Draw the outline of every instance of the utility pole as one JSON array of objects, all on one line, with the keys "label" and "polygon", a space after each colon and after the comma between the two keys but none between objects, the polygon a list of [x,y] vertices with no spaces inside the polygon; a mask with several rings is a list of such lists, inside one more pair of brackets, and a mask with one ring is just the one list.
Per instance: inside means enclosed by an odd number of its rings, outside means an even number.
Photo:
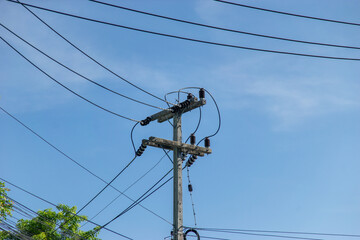
[{"label": "utility pole", "polygon": [[[174,240],[183,240],[183,213],[182,190],[182,162],[181,149],[177,147],[174,147],[173,152],[173,168],[174,173],[173,190],[174,197],[173,198],[173,222],[174,228],[173,230]],[[181,143],[182,141],[181,117],[181,113],[176,113],[173,118],[173,140],[176,142]]]},{"label": "utility pole", "polygon": [[171,107],[144,119],[140,124],[143,126],[148,124],[152,121],[157,120],[161,123],[170,119],[173,118],[173,141],[154,137],[150,137],[149,139],[143,139],[142,144],[142,153],[146,146],[158,147],[164,149],[173,150],[173,217],[173,227],[172,234],[174,240],[184,240],[183,225],[183,217],[182,186],[183,154],[190,154],[194,157],[203,156],[212,152],[209,147],[199,147],[194,144],[188,144],[182,143],[182,131],[181,118],[182,114],[202,106],[206,104],[206,100],[204,98],[204,92],[203,88],[200,92],[200,100],[189,94],[186,101],[182,102],[175,106]]}]

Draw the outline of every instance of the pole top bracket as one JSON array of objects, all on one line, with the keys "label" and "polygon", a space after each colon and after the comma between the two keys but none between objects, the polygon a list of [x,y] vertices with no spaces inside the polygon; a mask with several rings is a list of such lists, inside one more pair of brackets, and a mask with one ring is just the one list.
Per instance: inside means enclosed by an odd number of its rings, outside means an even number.
[{"label": "pole top bracket", "polygon": [[159,138],[155,137],[151,137],[147,140],[148,139],[143,139],[142,142],[144,145],[149,146],[161,148],[169,150],[173,150],[175,148],[180,148],[181,152],[202,157],[206,154],[211,154],[212,150],[209,148],[202,147],[194,145],[182,143],[175,141]]}]

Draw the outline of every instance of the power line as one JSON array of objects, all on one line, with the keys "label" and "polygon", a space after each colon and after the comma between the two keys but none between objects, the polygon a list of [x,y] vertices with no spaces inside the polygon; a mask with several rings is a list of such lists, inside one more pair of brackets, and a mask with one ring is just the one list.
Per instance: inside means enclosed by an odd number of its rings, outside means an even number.
[{"label": "power line", "polygon": [[276,235],[272,234],[254,233],[245,232],[237,231],[233,231],[217,230],[213,230],[198,228],[197,229],[196,227],[192,229],[195,229],[205,231],[215,232],[228,233],[245,235],[254,236],[271,237],[282,238],[291,239],[308,240],[321,240],[323,239],[316,238],[298,237],[294,236]]},{"label": "power line", "polygon": [[[199,141],[197,145],[199,145],[205,138],[209,138],[213,137],[218,134],[218,133],[220,130],[222,122],[221,121],[221,115],[220,110],[216,101],[212,94],[208,91],[209,90],[204,89],[205,92],[209,94],[213,101],[217,110],[218,118],[218,126],[215,132],[214,133],[203,138]],[[181,89],[180,88],[180,92],[181,90],[190,89],[202,89],[199,87],[186,87]],[[201,116],[200,114],[200,118],[199,123],[200,125]]]},{"label": "power line", "polygon": [[[57,228],[59,228],[63,225],[64,225],[68,222],[72,220],[73,217],[78,216],[79,213],[84,209],[93,201],[111,184],[113,182],[131,165],[137,157],[137,155],[134,156],[134,157],[121,171],[104,187],[92,198],[77,212],[74,216],[66,221]],[[56,231],[57,229],[53,230]]]},{"label": "power line", "polygon": [[114,181],[131,165],[137,157],[136,154],[135,156],[121,171],[104,187],[90,200],[78,211],[78,213],[88,206],[88,205],[94,200]]},{"label": "power line", "polygon": [[151,187],[143,194],[133,203],[124,210],[119,214],[115,217],[102,226],[100,229],[107,226],[108,225],[115,220],[129,211],[133,208],[138,205],[143,201],[150,196],[155,192],[158,190],[173,178],[174,177],[170,177],[168,180],[161,184],[161,185],[146,196],[145,195],[149,192],[169,174],[173,169],[171,169],[161,178]]},{"label": "power line", "polygon": [[[0,180],[7,183],[16,188],[38,199],[46,203],[55,207],[57,207],[57,205],[37,195],[26,190],[25,189],[18,186],[0,177]],[[103,227],[104,229],[113,233],[117,235],[121,236],[130,240],[134,240],[133,239],[126,236],[108,228],[104,227]],[[87,221],[97,226],[102,226],[98,224],[81,216],[78,216],[85,221]],[[70,213],[70,214],[75,215],[74,213]]]},{"label": "power line", "polygon": [[[202,112],[201,107],[197,108],[199,109],[199,119],[195,129],[192,133],[193,134],[195,134],[198,130],[200,126],[202,118]],[[167,93],[166,93],[164,97],[165,99],[166,100],[167,100],[167,96],[171,94],[178,93],[178,100],[179,98],[179,94],[182,93],[186,94],[190,94],[192,93],[181,91],[183,90],[177,90],[179,91],[175,91]],[[190,134],[188,138],[186,139],[185,143],[187,143],[190,138],[191,134]],[[172,126],[172,124],[168,119],[168,121]]]},{"label": "power line", "polygon": [[273,39],[293,42],[307,44],[317,45],[330,47],[334,47],[360,50],[360,47],[343,45],[324,43],[309,41],[293,39],[274,36],[249,32],[233,29],[221,27],[205,24],[186,20],[170,17],[143,11],[122,6],[108,3],[96,0],[89,0],[89,1],[121,9],[150,16],[156,17],[173,21],[178,22],[184,23],[197,26],[229,32],[249,35],[253,36]]},{"label": "power line", "polygon": [[[50,223],[54,221],[53,220],[48,218],[48,217],[41,215],[37,212],[22,204],[14,199],[10,197],[9,197],[15,204],[19,205],[19,206],[27,211],[32,213],[36,215],[38,217],[34,217],[30,215],[31,217],[31,221],[35,221],[43,225],[47,224],[47,225],[51,227]],[[85,240],[85,238],[80,235],[76,233],[75,234],[76,236],[80,238]],[[61,224],[58,224],[56,221],[54,222],[55,226],[61,226]],[[49,222],[42,220],[40,219],[44,219],[48,221]],[[66,229],[62,229],[63,232]],[[66,230],[69,231],[66,233],[69,233],[70,230]],[[19,219],[15,218],[16,219],[19,221]],[[16,205],[12,206],[15,207],[15,206]],[[52,235],[52,233],[49,234]],[[73,234],[75,233],[70,233]]]},{"label": "power line", "polygon": [[[0,110],[1,110],[10,117],[28,130],[58,152],[65,157],[77,165],[90,174],[94,177],[106,184],[108,184],[108,182],[81,164],[58,148],[47,140],[41,136],[10,113],[0,106]],[[171,223],[167,220],[146,207],[140,204],[141,207],[155,216],[166,222],[171,225]],[[112,185],[109,186],[112,188],[121,194],[122,194],[128,199],[133,202],[135,202],[135,200],[134,200],[124,193],[122,192],[117,188]]]},{"label": "power line", "polygon": [[20,4],[29,12],[52,31],[69,44],[85,56],[104,69],[123,81],[124,81],[132,86],[145,93],[151,96],[168,104],[170,104],[161,98],[147,91],[131,82],[113,71],[109,68],[104,65],[81,49],[76,45],[57,31],[42,19],[36,14],[28,8],[25,6],[28,5],[23,3],[18,0],[14,1],[11,1]]},{"label": "power line", "polygon": [[195,209],[195,205],[193,199],[192,193],[193,189],[190,178],[189,168],[188,166],[186,167],[187,171],[188,187],[189,192],[192,206],[193,215],[194,219],[194,223],[195,227],[197,226],[196,215]]},{"label": "power line", "polygon": [[80,77],[96,85],[97,86],[102,88],[110,92],[127,99],[144,105],[162,110],[166,110],[163,108],[159,107],[143,102],[133,98],[127,96],[111,89],[104,86],[85,76],[70,68],[47,54],[46,53],[24,39],[17,34],[1,23],[0,24],[0,25],[19,39],[28,45],[42,54],[56,63],[75,74]]},{"label": "power line", "polygon": [[139,123],[137,123],[139,122],[135,123],[131,130],[130,135],[130,137],[133,148],[135,154],[136,156],[136,150],[135,145],[133,139],[133,132],[135,128]]},{"label": "power line", "polygon": [[[84,20],[112,26],[126,29],[146,33],[161,36],[178,39],[195,42],[212,45],[232,48],[263,52],[279,54],[298,56],[316,58],[326,59],[339,60],[356,61],[360,61],[360,58],[354,58],[338,57],[322,55],[318,55],[301,53],[282,51],[266,49],[256,48],[222,43],[203,40],[174,35],[147,30],[136,28],[118,24],[108,22],[94,19],[80,16],[59,11],[41,7],[29,4],[21,3],[24,5],[46,11],[51,12]],[[13,0],[6,0],[15,3],[18,3]]]},{"label": "power line", "polygon": [[[3,227],[0,227],[1,230],[5,232],[6,232],[12,236],[16,239],[21,239],[19,237],[14,234],[15,233],[8,229],[4,229],[7,227],[4,228],[4,225]],[[0,223],[0,226],[4,224]]]},{"label": "power line", "polygon": [[335,236],[344,237],[351,237],[360,238],[360,234],[353,234],[333,233],[329,233],[311,232],[291,231],[287,231],[269,230],[265,230],[245,229],[235,229],[217,228],[198,228],[196,229],[203,230],[222,231],[242,232],[252,232],[269,233],[273,233],[290,234],[309,235],[328,236],[332,236],[337,237]]},{"label": "power line", "polygon": [[223,0],[215,0],[213,1],[224,3],[242,7],[253,9],[270,12],[280,14],[291,16],[299,17],[304,18],[315,20],[325,21],[328,22],[344,24],[356,26],[360,26],[360,23],[356,23],[344,21],[329,19],[316,17],[303,15],[286,12],[274,10],[263,8],[253,6],[237,3],[227,1]]},{"label": "power line", "polygon": [[[166,155],[163,155],[155,165],[153,166],[146,172],[130,185],[121,193],[115,198],[110,202],[102,209],[89,220],[91,220],[98,216],[101,213],[107,208],[121,196],[138,182],[142,179],[148,174],[157,166],[158,166],[163,159]],[[83,225],[84,226],[86,223]]]},{"label": "power line", "polygon": [[136,122],[141,122],[125,116],[124,116],[105,108],[95,103],[79,94],[74,91],[57,80],[50,75],[34,63],[25,56],[18,50],[14,47],[7,41],[2,37],[0,35],[0,39],[4,42],[17,53],[33,66],[49,78],[53,81],[67,90],[73,94],[84,100],[94,106],[109,113],[121,118]]},{"label": "power line", "polygon": [[[201,238],[209,239],[220,240],[230,240],[232,239],[226,238],[215,237],[207,236],[201,236]],[[194,237],[194,238],[197,236],[193,235],[187,235],[190,237]]]}]

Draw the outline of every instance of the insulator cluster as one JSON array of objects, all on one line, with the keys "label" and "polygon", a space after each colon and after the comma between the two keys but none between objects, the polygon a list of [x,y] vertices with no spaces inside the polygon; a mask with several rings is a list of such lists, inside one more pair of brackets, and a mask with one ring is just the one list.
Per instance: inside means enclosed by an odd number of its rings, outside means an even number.
[{"label": "insulator cluster", "polygon": [[187,100],[186,100],[183,102],[182,102],[177,105],[170,108],[173,113],[174,111],[174,113],[179,111],[189,106],[190,106],[191,102],[188,98]]},{"label": "insulator cluster", "polygon": [[141,144],[141,145],[137,151],[136,150],[136,154],[137,156],[141,156],[145,150],[147,146],[143,144]]},{"label": "insulator cluster", "polygon": [[151,121],[152,119],[149,117],[148,117],[145,119],[140,121],[140,125],[143,126],[148,125]]},{"label": "insulator cluster", "polygon": [[191,155],[187,162],[186,161],[186,166],[189,167],[194,163],[197,158],[197,156],[195,155]]},{"label": "insulator cluster", "polygon": [[181,109],[188,107],[191,103],[189,99],[185,100],[184,102],[182,102],[179,104]]}]

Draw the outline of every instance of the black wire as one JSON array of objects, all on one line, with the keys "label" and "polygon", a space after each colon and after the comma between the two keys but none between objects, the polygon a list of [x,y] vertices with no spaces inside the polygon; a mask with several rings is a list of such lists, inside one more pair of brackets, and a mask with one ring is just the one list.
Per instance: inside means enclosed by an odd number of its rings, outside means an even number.
[{"label": "black wire", "polygon": [[[220,132],[221,124],[221,116],[219,108],[217,103],[214,97],[213,96],[208,90],[204,89],[210,96],[212,99],[216,107],[218,115],[218,127],[216,131],[212,134],[208,136],[207,137],[209,138],[213,137],[218,134],[219,130]],[[182,88],[185,89],[202,89],[199,87],[185,87],[187,88]],[[204,138],[200,140],[197,144],[198,146],[206,137],[204,137]]]},{"label": "black wire", "polygon": [[4,42],[17,53],[33,66],[49,78],[53,81],[67,90],[73,94],[84,100],[94,106],[105,111],[118,117],[119,117],[132,121],[136,122],[140,122],[140,121],[132,119],[114,112],[103,107],[91,101],[84,97],[67,87],[63,84],[51,76],[30,60],[3,38],[0,35],[0,39]]},{"label": "black wire", "polygon": [[145,195],[150,191],[170,173],[173,169],[171,169],[161,178],[151,187],[143,194],[133,203],[124,210],[119,214],[115,217],[102,226],[99,230],[104,227],[105,227],[112,222],[118,218],[123,215],[127,212],[131,210],[131,209],[139,204],[151,195],[158,190],[173,178],[174,177],[171,177],[157,188],[149,194],[146,197]]},{"label": "black wire", "polygon": [[[19,240],[27,239],[31,239],[29,240],[33,239],[28,236],[18,231],[17,231],[16,227],[15,227],[4,222],[0,222],[0,226],[1,225],[5,228],[0,227],[0,229],[4,230],[5,231],[11,235],[16,239],[21,239]],[[22,238],[19,237],[22,236]],[[16,234],[18,235],[15,235]]]},{"label": "black wire", "polygon": [[98,61],[82,50],[77,46],[53,28],[47,23],[32,11],[28,8],[25,6],[28,5],[23,3],[18,0],[14,1],[11,1],[20,4],[28,11],[51,30],[61,38],[67,42],[69,44],[95,63],[115,76],[141,91],[155,98],[164,102],[165,101],[161,98],[145,90],[138,86],[121,76],[116,73]]},{"label": "black wire", "polygon": [[[192,194],[192,191],[189,190],[190,197],[192,206],[193,215],[194,219],[194,224],[196,228],[197,225],[196,216],[195,207]],[[192,186],[190,178],[190,173],[188,165],[186,168],[187,169],[187,173],[188,185],[191,185]]]},{"label": "black wire", "polygon": [[119,173],[104,187],[89,201],[78,211],[78,213],[88,206],[91,202],[99,196],[105,189],[121,175],[134,161],[137,157],[136,155]]},{"label": "black wire", "polygon": [[[57,207],[57,205],[51,202],[28,191],[8,181],[0,177],[0,180],[7,183],[24,192],[34,197],[55,207]],[[106,230],[123,237],[131,240],[133,239],[114,231],[108,228],[102,227]],[[87,221],[97,226],[102,226],[98,224],[81,216],[78,216],[85,221]],[[70,214],[75,215],[75,214],[70,212]]]},{"label": "black wire", "polygon": [[[138,182],[142,179],[149,173],[162,161],[165,156],[164,154],[157,163],[153,166],[145,173],[130,185],[120,194],[109,203],[102,209],[89,220],[91,220],[95,218],[96,217],[107,208],[115,201],[121,196]],[[87,224],[87,222],[82,226],[82,227]]]},{"label": "black wire", "polygon": [[[10,117],[28,130],[39,138],[51,147],[71,161],[89,173],[95,177],[99,179],[101,179],[100,177],[95,174],[78,162],[62,151],[54,145],[45,139],[33,130],[18,119],[3,108],[0,105],[0,109]],[[103,180],[104,182],[106,181],[104,180]]]},{"label": "black wire", "polygon": [[187,143],[193,133],[194,135],[198,130],[201,123],[202,117],[201,105],[199,108],[199,119],[197,125],[195,129],[186,140],[185,143]]},{"label": "black wire", "polygon": [[[10,235],[14,237],[15,239],[19,239],[22,240],[17,236],[14,234],[16,233],[9,231],[11,230],[6,230],[6,229],[0,226],[0,228],[1,230],[6,232]],[[1,226],[1,222],[0,224]]]},{"label": "black wire", "polygon": [[[61,224],[58,224],[55,220],[55,222],[51,219],[50,219],[45,216],[39,214],[39,213],[24,205],[14,199],[10,197],[9,197],[13,202],[19,205],[23,208],[39,217],[40,218],[44,219],[50,222],[46,222],[36,218],[34,219],[34,217],[30,215],[31,216],[31,220],[36,220],[38,222],[44,225],[46,224],[50,226],[50,223],[53,222],[54,222],[55,226],[61,226]],[[85,238],[76,233],[74,234],[79,237],[85,240]],[[53,233],[49,234],[52,235],[52,234]],[[17,220],[19,220],[18,218]]]},{"label": "black wire", "polygon": [[[259,51],[263,52],[281,54],[299,56],[306,57],[319,58],[326,59],[339,60],[360,61],[360,58],[355,58],[337,57],[331,56],[319,55],[300,53],[273,50],[256,48],[222,43],[203,40],[173,35],[157,32],[136,28],[131,27],[99,20],[94,19],[67,13],[54,10],[33,5],[29,4],[21,3],[21,4],[46,11],[55,13],[80,19],[89,21],[122,28],[135,31],[161,36],[179,39],[206,44],[241,49],[255,51]],[[16,1],[12,0],[6,0],[12,2],[17,3]]]},{"label": "black wire", "polygon": [[[189,94],[189,92],[186,92],[179,90],[177,91],[170,92],[165,94],[164,97],[165,101],[167,101],[167,95],[176,93],[180,92],[185,94]],[[169,103],[168,106],[169,107],[170,107]]]},{"label": "black wire", "polygon": [[173,160],[171,158],[168,153],[170,152],[170,150],[166,151],[163,147],[162,150],[163,150],[165,154],[164,157],[166,155],[168,159],[169,159],[172,164],[173,164]]},{"label": "black wire", "polygon": [[144,105],[162,110],[166,110],[163,108],[159,107],[143,102],[133,98],[127,96],[104,86],[85,76],[72,69],[58,61],[41,50],[37,47],[33,45],[17,34],[1,23],[0,24],[1,26],[18,38],[34,49],[53,61],[59,65],[70,71],[80,77],[92,83],[93,84],[106,90],[117,95],[127,99]]},{"label": "black wire", "polygon": [[[137,155],[134,156],[134,157],[121,171],[104,187],[90,200],[77,212],[74,216],[66,221],[57,228],[59,228],[64,225],[68,222],[72,220],[73,218],[73,217],[78,216],[79,213],[84,209],[94,200],[112,183],[113,182],[130,166],[137,157]],[[56,228],[55,231],[57,230]]]},{"label": "black wire", "polygon": [[309,235],[328,236],[332,236],[349,237],[353,237],[360,238],[360,234],[351,234],[333,233],[329,233],[309,232],[292,231],[288,231],[268,230],[264,230],[244,229],[231,229],[213,228],[199,228],[199,230],[212,230],[229,231],[238,232],[236,231],[245,232],[252,232],[269,233],[273,233],[290,234]]},{"label": "black wire", "polygon": [[[167,101],[167,95],[174,93],[178,92],[177,91],[173,91],[175,92],[166,93],[164,96],[165,101]],[[173,125],[169,119],[167,121],[173,128]],[[171,105],[167,104],[169,108],[171,107],[169,106]]]},{"label": "black wire", "polygon": [[264,8],[256,7],[248,5],[237,3],[221,0],[215,0],[213,1],[224,3],[238,6],[248,8],[264,11],[281,14],[298,17],[311,19],[314,20],[318,20],[336,23],[351,25],[356,26],[360,26],[360,23],[357,23],[342,21],[330,19],[321,18],[317,17],[303,15],[285,12],[274,10]]},{"label": "black wire", "polygon": [[299,237],[293,236],[289,236],[279,235],[269,234],[253,233],[237,231],[233,231],[217,230],[213,230],[197,228],[193,228],[195,229],[205,231],[218,232],[225,233],[229,233],[245,235],[255,236],[270,237],[283,238],[292,239],[309,240],[322,240],[324,239],[314,238]]},{"label": "black wire", "polygon": [[172,179],[174,177],[171,177],[163,183],[158,187],[155,189],[150,193],[142,199],[136,204],[134,205],[125,212],[122,215],[124,214],[139,204],[143,201],[147,199],[149,197],[154,193],[157,191]]},{"label": "black wire", "polygon": [[209,28],[219,30],[236,33],[243,34],[260,37],[268,38],[272,39],[288,41],[292,42],[308,44],[324,46],[342,48],[355,49],[359,50],[360,48],[360,47],[341,45],[333,44],[308,41],[293,39],[274,36],[267,35],[248,32],[232,29],[209,25],[196,22],[179,19],[161,15],[133,9],[126,7],[118,5],[103,2],[96,0],[89,0],[89,1],[109,6],[129,11],[147,15],[160,18],[183,23]]},{"label": "black wire", "polygon": [[[224,238],[215,237],[205,236],[201,236],[201,238],[209,239],[222,240],[230,240],[232,239]],[[196,237],[198,236],[191,235],[187,235],[190,237]]]},{"label": "black wire", "polygon": [[[136,203],[129,207],[120,215],[122,215],[126,213],[136,206],[143,201],[149,197],[158,190],[171,180],[174,177],[171,177],[163,183],[158,187],[155,189],[150,193],[144,197]],[[152,186],[151,190],[153,188]]]},{"label": "black wire", "polygon": [[130,135],[131,140],[135,155],[136,155],[136,150],[133,139],[133,132],[135,128],[138,124],[140,122],[137,122],[132,128]]},{"label": "black wire", "polygon": [[[33,130],[7,111],[3,108],[0,105],[0,109],[10,117],[20,124],[47,144],[65,157],[86,171],[90,174],[104,183],[106,184],[109,183],[102,178],[94,173],[78,162],[65,153],[55,146],[41,136]],[[172,225],[169,221],[157,214],[151,210],[141,205],[140,204],[141,207],[164,221]],[[127,195],[122,192],[114,186],[110,185],[111,188],[122,194],[128,199],[134,202],[134,200]]]},{"label": "black wire", "polygon": [[[202,119],[200,118],[202,118],[201,105],[199,108],[199,120],[197,125],[195,129],[192,133],[193,134],[195,134],[198,130]],[[180,92],[185,94],[189,94],[189,92],[185,92],[180,90],[176,91],[174,91],[172,92],[166,93],[164,97],[167,102],[167,95],[173,94],[176,93],[180,93]],[[186,140],[185,143],[187,143],[190,138],[191,134]],[[173,126],[169,120],[167,121]]]}]

